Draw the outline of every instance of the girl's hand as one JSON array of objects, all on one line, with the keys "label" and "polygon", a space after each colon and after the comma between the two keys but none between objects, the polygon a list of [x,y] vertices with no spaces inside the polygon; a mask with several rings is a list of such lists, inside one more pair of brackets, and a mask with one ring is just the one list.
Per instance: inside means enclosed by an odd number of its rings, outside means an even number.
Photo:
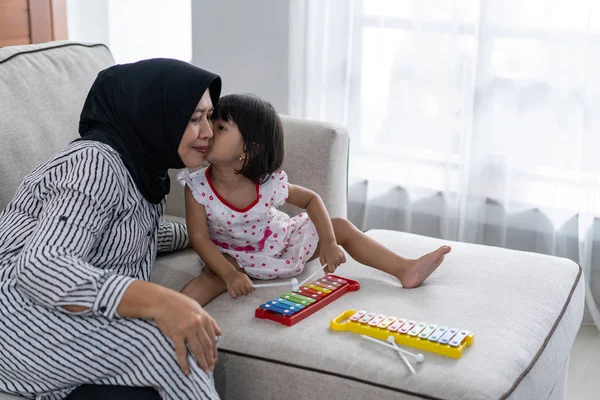
[{"label": "girl's hand", "polygon": [[183,372],[187,375],[190,371],[187,359],[189,349],[201,369],[207,373],[213,369],[217,360],[218,353],[216,343],[216,337],[222,334],[216,322],[197,302],[182,294],[174,291],[162,300],[153,317],[154,321],[163,334],[170,338],[174,346],[178,363]]},{"label": "girl's hand", "polygon": [[335,243],[326,244],[320,243],[320,253],[319,257],[322,266],[326,264],[326,273],[334,273],[337,267],[341,264],[346,262],[345,254],[339,245]]},{"label": "girl's hand", "polygon": [[232,298],[236,299],[241,296],[250,294],[254,291],[254,287],[252,282],[248,276],[244,273],[236,270],[230,272],[225,278],[227,289]]}]

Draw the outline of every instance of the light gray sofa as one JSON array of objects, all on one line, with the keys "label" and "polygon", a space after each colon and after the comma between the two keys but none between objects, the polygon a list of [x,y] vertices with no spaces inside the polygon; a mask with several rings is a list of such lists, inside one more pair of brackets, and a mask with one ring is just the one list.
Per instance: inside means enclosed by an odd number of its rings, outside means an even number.
[{"label": "light gray sofa", "polygon": [[[262,289],[235,301],[225,293],[206,307],[224,331],[215,377],[218,389],[223,399],[362,399],[368,396],[384,399],[563,399],[571,347],[581,322],[584,304],[583,276],[578,265],[566,259],[462,243],[451,243],[453,250],[444,263],[419,289],[404,290],[395,279],[350,260],[338,270],[339,274],[360,281],[361,290],[347,294],[293,327],[254,318],[254,309],[260,304],[283,293],[282,289]],[[108,49],[101,45],[56,42],[48,44],[0,48],[0,209],[10,200],[23,176],[77,136],[77,122],[85,96],[97,73],[114,62]],[[359,309],[471,330],[475,336],[474,344],[457,360],[424,352],[426,360],[412,377],[393,352],[363,340],[356,334],[330,331],[329,321],[346,309]],[[307,186],[321,194],[332,215],[345,216],[348,136],[342,127],[284,117],[287,153],[284,167],[293,182]],[[151,279],[177,290],[200,272],[194,251],[188,250],[159,257]],[[437,239],[397,232],[378,230],[368,234],[405,256],[416,257],[445,243]],[[168,201],[168,218],[183,218],[182,188],[174,186]],[[306,276],[319,267],[313,262],[301,276]],[[0,394],[2,400],[13,397]]]}]

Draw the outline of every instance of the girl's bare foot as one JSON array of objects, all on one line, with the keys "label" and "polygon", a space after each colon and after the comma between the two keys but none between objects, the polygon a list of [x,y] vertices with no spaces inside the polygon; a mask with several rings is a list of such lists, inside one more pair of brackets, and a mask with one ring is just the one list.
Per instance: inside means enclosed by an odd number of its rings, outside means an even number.
[{"label": "girl's bare foot", "polygon": [[408,264],[400,271],[395,276],[401,281],[403,288],[414,288],[420,286],[427,277],[443,262],[445,255],[451,251],[451,246],[442,246],[436,250],[421,257],[415,260],[408,260]]},{"label": "girl's bare foot", "polygon": [[217,296],[227,291],[226,285],[221,279],[208,268],[205,267],[202,273],[197,277],[188,282],[181,290],[181,293],[197,301],[202,306],[204,306]]}]

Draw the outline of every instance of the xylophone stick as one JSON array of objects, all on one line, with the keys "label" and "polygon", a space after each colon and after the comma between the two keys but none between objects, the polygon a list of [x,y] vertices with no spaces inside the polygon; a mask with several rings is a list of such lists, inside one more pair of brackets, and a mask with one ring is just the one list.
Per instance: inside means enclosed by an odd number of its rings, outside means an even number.
[{"label": "xylophone stick", "polygon": [[411,373],[413,375],[417,374],[414,368],[407,359],[405,355],[403,353],[399,352],[396,353],[400,356],[400,357]]},{"label": "xylophone stick", "polygon": [[373,338],[365,335],[361,335],[363,338],[368,340],[386,347],[393,348],[391,349],[395,350],[411,373],[415,376],[416,372],[414,368],[406,358],[406,357],[402,352],[396,351],[399,349],[398,348],[382,341]]},{"label": "xylophone stick", "polygon": [[276,287],[283,286],[292,286],[292,290],[298,290],[300,285],[299,286],[298,282],[296,278],[292,278],[288,281],[269,283],[263,283],[253,284],[254,288]]},{"label": "xylophone stick", "polygon": [[418,362],[422,362],[424,357],[421,353],[416,355],[400,348],[398,348],[394,341],[392,346],[392,342],[388,343],[379,340],[365,335],[360,335],[365,339],[386,347],[390,348],[396,351],[398,355],[402,360],[412,374],[414,375],[417,373],[412,365],[408,360],[405,355],[409,355],[417,359]]},{"label": "xylophone stick", "polygon": [[366,335],[361,335],[363,338],[373,342],[392,349],[398,352],[399,353],[403,353],[412,357],[416,359],[418,363],[423,362],[424,358],[422,354],[414,354],[406,350],[399,348],[395,343],[395,341],[390,341],[389,344],[385,342]]},{"label": "xylophone stick", "polygon": [[323,268],[327,267],[327,263],[320,268],[318,269],[307,278],[303,281],[301,282],[299,286],[302,286],[313,279],[319,272],[323,272]]},{"label": "xylophone stick", "polygon": [[401,352],[414,358],[415,358],[418,363],[420,363],[424,361],[424,357],[422,353],[415,354],[399,347],[397,345],[393,336],[388,336],[387,341],[389,343],[399,352]]}]

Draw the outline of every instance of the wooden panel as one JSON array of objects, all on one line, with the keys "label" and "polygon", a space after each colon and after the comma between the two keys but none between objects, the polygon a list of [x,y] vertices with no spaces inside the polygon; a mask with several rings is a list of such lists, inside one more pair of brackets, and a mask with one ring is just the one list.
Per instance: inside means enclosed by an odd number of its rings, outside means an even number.
[{"label": "wooden panel", "polygon": [[52,24],[52,30],[53,40],[68,40],[67,21],[67,13],[66,0],[51,0]]},{"label": "wooden panel", "polygon": [[30,34],[32,43],[40,43],[52,41],[52,22],[51,5],[50,0],[29,0],[29,8]]},{"label": "wooden panel", "polygon": [[28,8],[28,4],[27,0],[0,0],[0,46],[27,44],[31,43],[30,38],[30,30]]},{"label": "wooden panel", "polygon": [[23,36],[25,37],[7,38],[0,38],[0,47],[11,46],[19,45],[30,44],[30,40],[29,36]]}]

